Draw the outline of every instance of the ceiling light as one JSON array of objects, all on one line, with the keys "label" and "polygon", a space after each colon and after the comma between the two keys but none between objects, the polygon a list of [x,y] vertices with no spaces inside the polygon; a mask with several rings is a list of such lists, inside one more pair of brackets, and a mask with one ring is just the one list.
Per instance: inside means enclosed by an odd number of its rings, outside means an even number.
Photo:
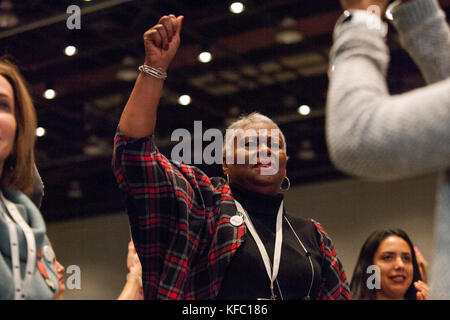
[{"label": "ceiling light", "polygon": [[41,137],[45,135],[46,134],[46,130],[42,127],[38,127],[36,130],[36,136]]},{"label": "ceiling light", "polygon": [[211,61],[212,60],[212,56],[210,52],[206,51],[201,52],[198,56],[198,60],[203,63],[207,63]]},{"label": "ceiling light", "polygon": [[298,30],[297,29],[297,22],[294,18],[287,17],[282,20],[282,21],[279,26],[278,30],[276,33],[275,38],[276,42],[283,44],[291,44],[298,43],[302,41],[304,37],[302,33]]},{"label": "ceiling light", "polygon": [[245,6],[240,2],[235,2],[231,4],[229,8],[230,11],[235,14],[239,14],[243,12],[245,10]]},{"label": "ceiling light", "polygon": [[306,105],[303,105],[298,108],[298,113],[305,116],[309,114],[310,114],[311,109],[310,108],[310,107]]},{"label": "ceiling light", "polygon": [[50,88],[45,90],[43,95],[44,97],[45,98],[50,100],[55,98],[56,96],[56,91],[53,89]]},{"label": "ceiling light", "polygon": [[76,54],[77,52],[77,48],[75,46],[71,45],[67,46],[64,50],[64,53],[68,56],[72,56]]},{"label": "ceiling light", "polygon": [[188,95],[181,95],[178,100],[179,104],[184,105],[182,106],[186,106],[190,104],[191,102],[191,97]]}]

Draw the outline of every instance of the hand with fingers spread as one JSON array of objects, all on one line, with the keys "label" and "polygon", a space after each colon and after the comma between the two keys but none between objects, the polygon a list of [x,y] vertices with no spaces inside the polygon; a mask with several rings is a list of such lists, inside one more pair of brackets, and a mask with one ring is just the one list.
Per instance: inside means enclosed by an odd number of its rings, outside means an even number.
[{"label": "hand with fingers spread", "polygon": [[414,282],[414,286],[417,290],[416,296],[417,298],[417,300],[427,300],[429,296],[430,287],[424,282],[419,280],[419,281]]},{"label": "hand with fingers spread", "polygon": [[166,71],[176,53],[180,44],[180,34],[182,23],[184,16],[175,17],[172,13],[171,15],[161,17],[156,25],[151,28],[144,33],[145,59],[145,64],[152,67],[165,69]]}]

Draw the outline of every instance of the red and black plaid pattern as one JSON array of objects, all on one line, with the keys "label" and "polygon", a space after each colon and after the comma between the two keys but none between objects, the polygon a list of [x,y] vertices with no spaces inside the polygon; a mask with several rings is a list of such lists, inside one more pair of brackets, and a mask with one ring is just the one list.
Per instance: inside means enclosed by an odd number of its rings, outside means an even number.
[{"label": "red and black plaid pattern", "polygon": [[[231,258],[241,244],[245,229],[244,223],[238,227],[232,226],[229,221],[236,211],[230,188],[223,178],[209,178],[198,168],[168,160],[156,149],[153,136],[137,139],[127,138],[118,131],[114,143],[113,170],[120,189],[124,193],[133,239],[142,264],[144,295],[146,299],[214,299],[217,295],[227,267]],[[326,272],[327,282],[322,284],[320,297],[330,299],[349,298],[345,276],[331,243],[325,233],[318,226],[322,239],[322,246],[326,263],[331,263],[330,272]]]},{"label": "red and black plaid pattern", "polygon": [[321,225],[317,221],[311,220],[314,224],[319,232],[321,249],[324,261],[323,264],[321,286],[319,290],[318,300],[332,300],[351,299],[350,290],[342,264],[336,255],[336,251],[332,242],[328,235]]}]

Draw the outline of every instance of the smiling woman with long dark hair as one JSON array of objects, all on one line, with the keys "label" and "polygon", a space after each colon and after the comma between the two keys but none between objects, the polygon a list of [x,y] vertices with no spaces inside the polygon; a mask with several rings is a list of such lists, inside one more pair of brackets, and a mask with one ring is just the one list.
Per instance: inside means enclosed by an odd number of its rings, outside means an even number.
[{"label": "smiling woman with long dark hair", "polygon": [[[422,280],[413,245],[406,232],[400,229],[395,229],[391,230],[382,230],[373,232],[365,242],[361,249],[360,254],[354,272],[350,286],[353,299],[372,300],[423,300],[427,298],[428,294],[428,287]],[[381,288],[369,288],[368,279],[373,275],[371,266],[376,266],[380,272],[374,274],[380,278],[378,280]]]}]

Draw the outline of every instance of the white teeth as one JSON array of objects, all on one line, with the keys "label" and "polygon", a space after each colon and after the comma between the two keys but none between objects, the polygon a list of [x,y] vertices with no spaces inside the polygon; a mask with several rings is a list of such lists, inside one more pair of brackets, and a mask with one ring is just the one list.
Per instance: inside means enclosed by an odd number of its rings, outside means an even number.
[{"label": "white teeth", "polygon": [[395,281],[401,281],[405,280],[405,277],[403,276],[395,276],[391,278]]}]

